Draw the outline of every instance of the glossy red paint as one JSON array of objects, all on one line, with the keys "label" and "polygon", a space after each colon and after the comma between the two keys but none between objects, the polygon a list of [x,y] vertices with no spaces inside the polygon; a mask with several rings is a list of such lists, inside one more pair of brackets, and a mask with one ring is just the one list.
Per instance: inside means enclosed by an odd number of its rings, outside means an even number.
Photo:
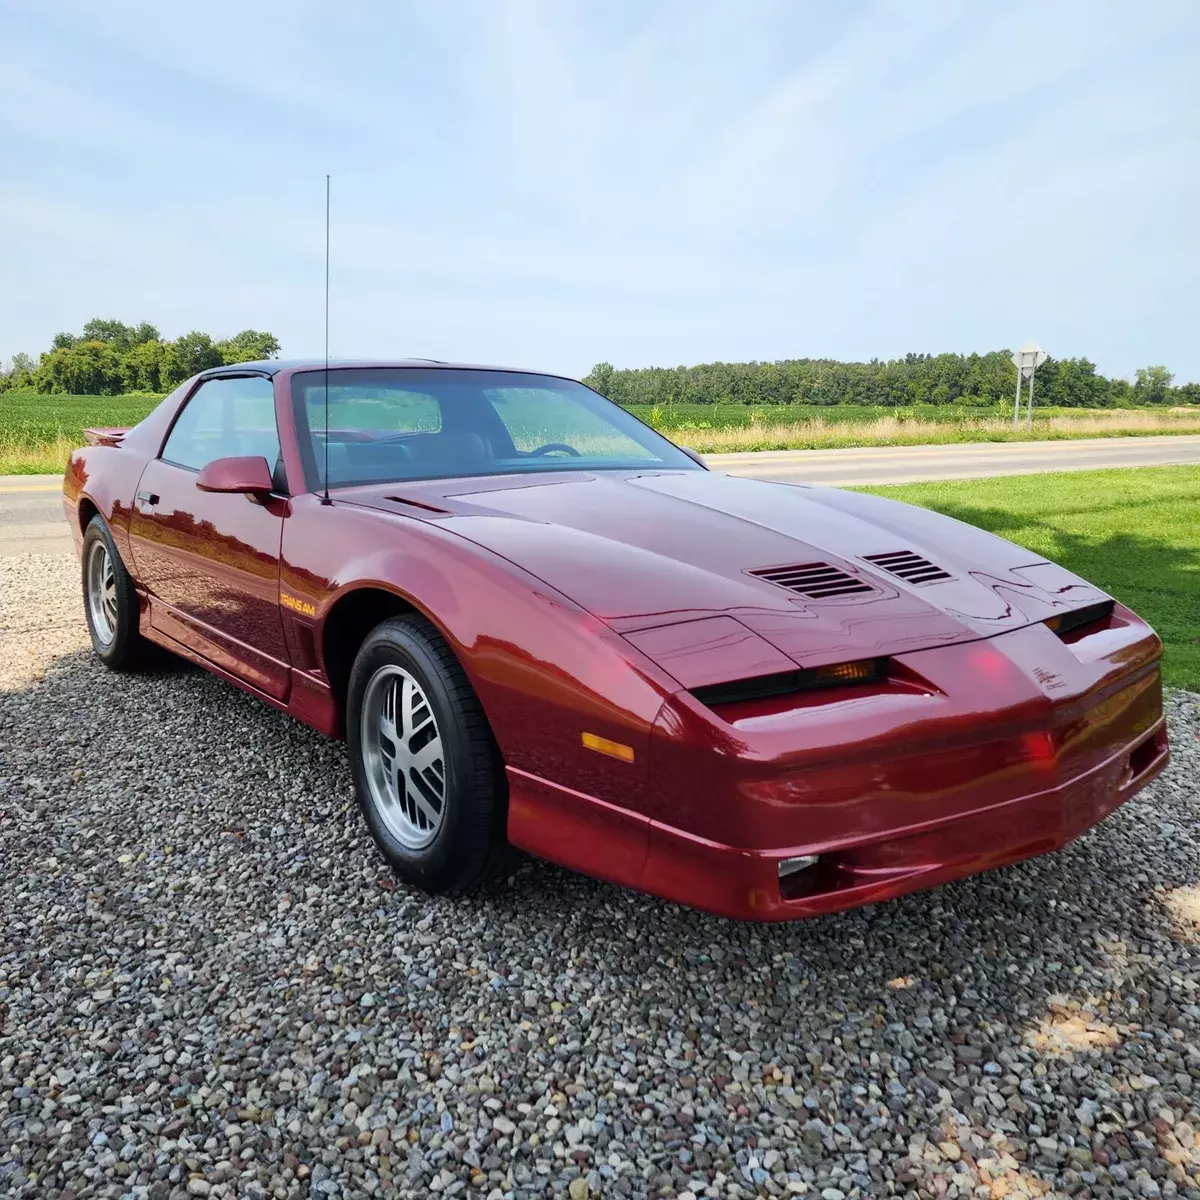
[{"label": "glossy red paint", "polygon": [[216,459],[202,467],[196,477],[196,487],[205,492],[236,493],[260,497],[269,495],[274,489],[271,469],[265,458],[258,456],[241,456]]},{"label": "glossy red paint", "polygon": [[[63,499],[78,540],[92,512],[105,518],[142,594],[144,634],[330,735],[339,732],[346,665],[337,650],[366,634],[362,614],[411,608],[437,625],[474,684],[508,771],[510,841],[577,870],[730,916],[769,920],[801,918],[886,898],[1057,848],[1096,823],[1156,775],[1168,761],[1159,672],[1160,643],[1148,626],[1122,605],[1086,629],[1059,638],[1043,621],[1106,598],[1089,584],[1013,545],[931,512],[859,494],[763,483],[696,471],[606,471],[430,480],[334,489],[329,506],[307,486],[289,404],[292,367],[267,364],[238,371],[271,375],[288,494],[270,493],[265,460],[223,460],[195,473],[158,457],[172,422],[200,380],[189,381],[133,430],[108,431],[70,458]],[[693,689],[840,662],[887,658],[886,677],[854,686],[705,705]],[[750,573],[766,567],[823,563],[862,586],[841,595],[807,598]],[[904,549],[940,566],[947,578],[915,586],[868,559]],[[632,748],[632,763],[583,748],[584,731]],[[811,854],[818,865],[780,878],[780,862]]]},{"label": "glossy red paint", "polygon": [[131,511],[128,533],[133,573],[150,598],[149,615],[151,636],[162,633],[276,699],[284,701],[289,693],[291,671],[279,598],[279,561],[285,515],[291,503],[285,499],[268,497],[259,504],[241,492],[203,490],[203,475],[156,458],[145,464]]}]

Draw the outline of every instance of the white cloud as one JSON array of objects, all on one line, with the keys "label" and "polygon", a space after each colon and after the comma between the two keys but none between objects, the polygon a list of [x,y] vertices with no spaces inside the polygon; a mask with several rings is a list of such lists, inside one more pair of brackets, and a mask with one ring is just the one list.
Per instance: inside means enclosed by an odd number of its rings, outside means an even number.
[{"label": "white cloud", "polygon": [[877,3],[853,10],[780,1],[589,5],[531,2],[347,6],[123,3],[43,6],[22,0],[0,17],[8,80],[0,95],[0,137],[22,169],[0,175],[0,217],[13,245],[0,260],[0,356],[44,346],[53,332],[100,313],[155,320],[165,329],[271,327],[295,354],[319,349],[323,171],[334,172],[334,349],[510,361],[582,372],[599,357],[626,364],[826,354],[862,358],[914,350],[987,349],[1034,334],[1056,354],[1087,354],[1112,373],[1163,360],[1182,377],[1200,377],[1189,307],[1200,247],[1187,197],[1197,192],[1200,95],[1192,59],[1200,12],[1185,2],[1119,10],[1078,3],[1004,5]]}]

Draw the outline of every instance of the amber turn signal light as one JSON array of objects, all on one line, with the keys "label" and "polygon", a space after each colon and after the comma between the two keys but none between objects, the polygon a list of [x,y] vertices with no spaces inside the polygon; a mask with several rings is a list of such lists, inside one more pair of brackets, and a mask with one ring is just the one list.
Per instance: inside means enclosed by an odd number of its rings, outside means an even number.
[{"label": "amber turn signal light", "polygon": [[816,668],[812,671],[812,682],[818,685],[827,683],[850,682],[872,678],[878,675],[879,669],[876,660],[866,660],[829,665]]},{"label": "amber turn signal light", "polygon": [[632,747],[614,741],[589,732],[582,732],[581,740],[584,747],[628,763],[634,762],[635,753]]},{"label": "amber turn signal light", "polygon": [[1087,626],[1107,620],[1113,614],[1114,602],[1109,600],[1052,616],[1044,620],[1043,624],[1061,638]]}]

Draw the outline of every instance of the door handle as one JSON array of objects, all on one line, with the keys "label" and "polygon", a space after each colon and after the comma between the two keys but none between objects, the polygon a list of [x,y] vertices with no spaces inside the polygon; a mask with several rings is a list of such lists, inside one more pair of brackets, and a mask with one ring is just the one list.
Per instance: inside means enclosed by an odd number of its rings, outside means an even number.
[{"label": "door handle", "polygon": [[147,491],[139,491],[136,495],[136,500],[145,503],[150,506],[154,506],[158,504],[160,498],[158,494]]}]

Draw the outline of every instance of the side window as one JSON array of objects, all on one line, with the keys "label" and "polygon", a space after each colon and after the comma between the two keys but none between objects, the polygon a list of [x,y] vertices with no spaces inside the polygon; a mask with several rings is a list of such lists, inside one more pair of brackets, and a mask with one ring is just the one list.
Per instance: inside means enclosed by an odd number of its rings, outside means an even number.
[{"label": "side window", "polygon": [[161,454],[162,460],[197,471],[213,460],[225,457],[261,455],[275,471],[280,455],[274,408],[274,389],[270,379],[250,376],[209,380],[202,384],[189,400],[174,425]]}]

